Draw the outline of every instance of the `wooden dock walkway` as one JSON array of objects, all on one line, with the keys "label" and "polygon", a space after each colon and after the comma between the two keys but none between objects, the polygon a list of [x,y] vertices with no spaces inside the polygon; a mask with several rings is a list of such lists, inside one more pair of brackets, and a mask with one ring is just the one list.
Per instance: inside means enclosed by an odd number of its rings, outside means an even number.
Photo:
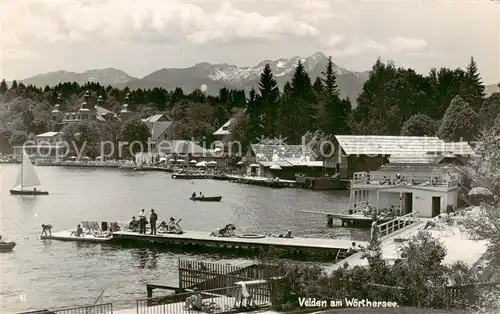
[{"label": "wooden dock walkway", "polygon": [[[113,234],[113,242],[132,243],[136,245],[146,242],[163,246],[190,248],[196,249],[196,251],[203,249],[214,251],[230,251],[234,253],[239,252],[250,254],[257,254],[273,249],[280,253],[284,253],[289,256],[304,255],[321,256],[331,259],[337,260],[342,252],[346,252],[353,240],[337,239],[305,238],[298,237],[292,238],[277,238],[273,237],[257,238],[227,237],[216,237],[210,236],[210,232],[187,231],[183,234],[160,234],[156,235],[140,234],[134,232],[118,231]],[[368,245],[368,242],[363,241],[359,244]]]},{"label": "wooden dock walkway", "polygon": [[227,179],[231,182],[238,183],[253,185],[257,185],[275,188],[282,188],[287,187],[291,188],[296,187],[296,181],[290,180],[279,179],[279,180],[262,177],[243,176],[235,175],[226,175]]}]

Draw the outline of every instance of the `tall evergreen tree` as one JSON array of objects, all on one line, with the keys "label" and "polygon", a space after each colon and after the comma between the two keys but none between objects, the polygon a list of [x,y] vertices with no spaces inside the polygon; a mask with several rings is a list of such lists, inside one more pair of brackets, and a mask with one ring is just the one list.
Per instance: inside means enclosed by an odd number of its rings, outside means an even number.
[{"label": "tall evergreen tree", "polygon": [[277,136],[276,131],[276,122],[279,105],[279,98],[280,94],[278,85],[273,76],[272,70],[269,63],[267,63],[264,68],[263,72],[261,74],[259,84],[259,91],[260,95],[258,97],[261,120],[262,128],[262,133],[269,137],[273,137]]},{"label": "tall evergreen tree", "polygon": [[478,112],[484,100],[485,92],[485,87],[480,76],[478,68],[476,63],[473,57],[471,57],[465,73],[465,79],[464,83],[462,87],[461,95],[464,100],[470,105],[472,109]]},{"label": "tall evergreen tree", "polygon": [[256,91],[254,87],[249,93],[249,97],[247,103],[246,110],[248,119],[247,130],[247,136],[250,142],[250,143],[254,143],[264,136],[263,129],[261,103]]},{"label": "tall evergreen tree", "polygon": [[7,92],[8,88],[7,84],[5,80],[6,79],[3,79],[0,84],[0,94],[3,94]]},{"label": "tall evergreen tree", "polygon": [[329,58],[326,69],[322,74],[323,78],[321,79],[324,84],[323,93],[319,99],[318,110],[316,116],[317,127],[326,133],[331,135],[340,134],[348,134],[348,119],[351,109],[351,105],[340,99],[340,95],[336,80],[334,68],[334,64],[331,57]]},{"label": "tall evergreen tree", "polygon": [[324,89],[323,83],[320,77],[317,77],[313,84],[313,89],[318,97],[321,97],[321,95],[323,92],[323,87]]},{"label": "tall evergreen tree", "polygon": [[[312,128],[312,119],[314,112],[314,107],[315,96],[311,84],[311,80],[304,67],[303,63],[299,61],[292,78],[290,86],[287,91],[284,90],[284,94],[283,98],[286,100],[282,103],[283,108],[282,115],[287,118],[282,119],[288,131],[287,142],[296,144],[300,143],[303,135]],[[289,93],[285,96],[286,91]]]}]

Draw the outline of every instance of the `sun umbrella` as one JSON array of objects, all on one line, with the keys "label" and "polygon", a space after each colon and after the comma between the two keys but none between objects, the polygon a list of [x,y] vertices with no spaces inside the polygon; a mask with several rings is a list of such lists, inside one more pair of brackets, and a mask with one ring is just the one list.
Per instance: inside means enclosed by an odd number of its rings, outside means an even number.
[{"label": "sun umbrella", "polygon": [[208,165],[204,162],[198,162],[200,163],[196,163],[195,166],[198,167],[205,167]]},{"label": "sun umbrella", "polygon": [[171,162],[175,162],[177,160],[173,159],[169,159],[168,161]]},{"label": "sun umbrella", "polygon": [[178,159],[177,161],[178,163],[182,163],[186,161],[182,159]]},{"label": "sun umbrella", "polygon": [[240,161],[236,164],[238,165],[242,165],[245,163],[242,161]]},{"label": "sun umbrella", "polygon": [[158,160],[161,162],[166,162],[166,158],[164,157],[163,157]]},{"label": "sun umbrella", "polygon": [[195,164],[198,162],[195,160],[191,160],[190,162],[191,164]]},{"label": "sun umbrella", "polygon": [[470,196],[475,196],[479,195],[490,196],[492,195],[492,193],[489,189],[482,187],[475,187],[470,190],[468,194]]}]

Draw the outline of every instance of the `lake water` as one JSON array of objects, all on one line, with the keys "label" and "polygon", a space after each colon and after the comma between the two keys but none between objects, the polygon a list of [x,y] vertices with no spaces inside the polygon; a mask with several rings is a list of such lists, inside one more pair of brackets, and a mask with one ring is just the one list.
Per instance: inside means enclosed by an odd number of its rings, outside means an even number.
[{"label": "lake water", "polygon": [[[129,172],[116,170],[52,167],[36,167],[43,188],[52,194],[48,196],[24,197],[9,195],[9,189],[13,186],[19,170],[19,165],[2,164],[0,168],[1,172],[0,191],[0,233],[5,239],[18,242],[12,253],[0,253],[1,279],[1,294],[0,313],[12,313],[32,309],[56,308],[91,304],[104,289],[104,300],[120,307],[134,307],[134,299],[146,297],[145,283],[177,284],[177,262],[179,258],[202,259],[212,261],[223,260],[216,256],[202,256],[153,251],[139,248],[121,248],[104,244],[88,244],[40,240],[41,224],[53,224],[53,231],[75,228],[81,220],[108,221],[127,221],[142,208],[157,210],[160,221],[171,217],[182,218],[181,226],[186,230],[210,231],[227,223],[234,223],[240,232],[265,233],[278,233],[290,228],[298,235],[321,237],[352,238],[366,240],[366,234],[360,231],[341,228],[327,228],[325,216],[300,213],[299,210],[338,211],[346,207],[349,194],[345,191],[316,191],[297,189],[276,189],[210,180],[173,180],[168,173],[148,172]],[[188,199],[193,191],[207,195],[223,195],[222,203],[207,203],[193,202]]]}]

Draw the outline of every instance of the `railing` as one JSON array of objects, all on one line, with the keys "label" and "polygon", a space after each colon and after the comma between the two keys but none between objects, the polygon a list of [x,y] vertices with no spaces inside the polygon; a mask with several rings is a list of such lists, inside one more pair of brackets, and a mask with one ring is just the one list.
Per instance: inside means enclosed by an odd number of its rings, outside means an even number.
[{"label": "railing", "polygon": [[264,279],[274,276],[279,276],[279,270],[274,265],[267,265],[255,264],[244,267],[240,266],[226,265],[218,263],[214,263],[188,260],[180,260],[179,261],[179,288],[191,288],[196,287],[199,289],[209,289],[220,288],[229,286],[233,286],[235,282],[242,281]]},{"label": "railing", "polygon": [[409,174],[401,173],[399,179],[396,175],[392,176],[385,175],[376,171],[371,173],[365,172],[358,172],[353,174],[352,184],[370,184],[393,185],[415,185],[439,187],[459,187],[459,180],[452,174],[450,180],[450,174],[435,176],[437,175],[421,174]]},{"label": "railing", "polygon": [[481,294],[485,292],[490,291],[496,288],[500,288],[500,282],[494,282],[490,283],[483,283],[471,284],[455,286],[451,286],[447,287],[448,295],[448,306],[456,308],[464,308],[476,304],[480,299]]},{"label": "railing", "polygon": [[197,311],[208,313],[229,313],[237,311],[239,308],[250,309],[259,309],[271,307],[271,297],[269,285],[266,281],[254,282],[250,282],[245,286],[248,293],[247,297],[243,299],[244,294],[240,285],[229,287],[169,295],[161,297],[149,298],[137,300],[137,314],[169,314],[184,313],[187,309],[191,309],[189,300],[201,297],[202,301],[202,307]]},{"label": "railing", "polygon": [[418,216],[418,211],[414,212],[401,216],[397,217],[394,219],[384,223],[378,225],[379,231],[379,236],[381,239],[391,234],[396,231],[400,230],[408,226],[412,225],[421,220]]},{"label": "railing", "polygon": [[103,304],[94,305],[88,306],[84,306],[54,310],[46,310],[34,311],[18,313],[19,314],[113,314],[113,308],[112,303],[105,303]]}]

